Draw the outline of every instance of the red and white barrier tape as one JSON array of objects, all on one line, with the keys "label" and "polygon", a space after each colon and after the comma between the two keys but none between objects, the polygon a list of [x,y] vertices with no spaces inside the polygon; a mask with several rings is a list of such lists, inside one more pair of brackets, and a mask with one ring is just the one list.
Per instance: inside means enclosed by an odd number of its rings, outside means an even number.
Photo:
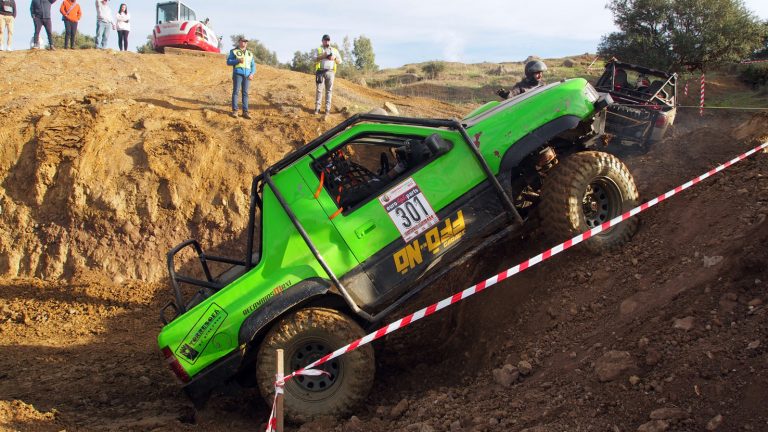
[{"label": "red and white barrier tape", "polygon": [[702,73],[701,78],[700,102],[700,116],[703,116],[705,99],[705,75],[706,74]]},{"label": "red and white barrier tape", "polygon": [[[576,236],[479,283],[451,296],[404,317],[340,348],[309,364],[303,368],[286,375],[280,386],[276,381],[276,396],[278,389],[282,392],[282,387],[286,381],[297,375],[318,375],[323,372],[313,368],[358,348],[430,315],[451,305],[459,302],[556,255],[646,210],[746,158],[768,147],[768,141],[661,195],[646,202],[598,226]],[[270,416],[270,425],[273,420]],[[268,428],[267,432],[273,431]]]},{"label": "red and white barrier tape", "polygon": [[687,99],[688,95],[688,88],[689,84],[686,80],[684,87],[684,95]]},{"label": "red and white barrier tape", "polygon": [[[275,384],[275,393],[273,401],[272,408],[265,432],[276,432],[277,424],[276,410],[277,408],[277,399],[279,394],[284,394],[284,389],[286,378],[277,373]],[[299,375],[310,376],[330,375],[328,372],[314,369],[312,370],[303,370],[300,374],[299,371],[294,372],[291,376]]]},{"label": "red and white barrier tape", "polygon": [[739,62],[741,64],[746,64],[763,63],[768,62],[768,60],[756,60],[746,61],[747,60]]}]

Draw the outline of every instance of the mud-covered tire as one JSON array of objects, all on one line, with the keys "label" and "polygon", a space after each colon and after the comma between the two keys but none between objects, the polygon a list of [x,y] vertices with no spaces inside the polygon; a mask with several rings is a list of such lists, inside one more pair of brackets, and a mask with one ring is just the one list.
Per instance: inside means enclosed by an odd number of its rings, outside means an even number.
[{"label": "mud-covered tire", "polygon": [[[561,242],[624,213],[639,204],[639,195],[633,178],[626,166],[616,157],[607,153],[595,151],[587,151],[573,154],[561,161],[547,176],[542,187],[542,201],[539,208],[539,212],[544,230],[552,241]],[[633,217],[618,225],[591,238],[584,242],[585,247],[594,252],[601,252],[615,248],[624,244],[634,235],[638,226],[638,217]]]},{"label": "mud-covered tire", "polygon": [[[355,321],[335,310],[322,308],[308,308],[296,311],[284,317],[271,328],[259,348],[256,370],[257,382],[262,396],[271,406],[274,396],[274,382],[276,370],[276,349],[284,348],[285,374],[289,373],[344,345],[364,336],[364,331]],[[340,417],[349,414],[354,407],[366,398],[372,386],[375,372],[374,352],[369,344],[328,362],[318,368],[329,372],[331,376],[314,377],[302,376],[293,378],[285,383],[285,416],[292,422],[305,422],[319,416],[328,415]]]}]

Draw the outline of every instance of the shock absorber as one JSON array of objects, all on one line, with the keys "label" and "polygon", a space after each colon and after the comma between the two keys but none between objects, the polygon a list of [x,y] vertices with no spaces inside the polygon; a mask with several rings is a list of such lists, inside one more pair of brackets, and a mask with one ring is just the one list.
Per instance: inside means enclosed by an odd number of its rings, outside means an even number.
[{"label": "shock absorber", "polygon": [[551,146],[547,146],[539,151],[538,155],[538,159],[536,165],[536,169],[539,174],[544,174],[558,163],[556,152],[554,150]]}]

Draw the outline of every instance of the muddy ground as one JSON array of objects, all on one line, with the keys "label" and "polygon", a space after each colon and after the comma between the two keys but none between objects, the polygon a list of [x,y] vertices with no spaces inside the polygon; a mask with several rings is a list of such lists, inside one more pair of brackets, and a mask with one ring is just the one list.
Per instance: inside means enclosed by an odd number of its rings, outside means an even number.
[{"label": "muddy ground", "polygon": [[[244,224],[249,176],[345,117],[336,112],[326,124],[311,115],[312,77],[263,67],[250,100],[257,118],[249,123],[228,117],[229,72],[216,59],[87,52],[12,52],[0,61],[0,84],[11,90],[0,92],[0,207],[0,430],[45,431],[76,430],[199,431],[259,430],[269,410],[255,391],[214,397],[206,409],[196,413],[157,352],[158,309],[171,298],[163,277],[166,248],[190,236],[224,252],[235,250]],[[768,431],[768,349],[768,266],[768,155],[760,153],[643,214],[640,229],[630,244],[611,254],[596,256],[575,248],[377,344],[377,380],[368,401],[349,419],[323,419],[289,428],[304,431],[721,431]],[[674,132],[647,154],[625,157],[644,198],[652,198],[768,138],[768,115],[681,112]],[[397,316],[473,284],[542,250],[538,233],[525,233],[509,238],[452,273]],[[336,108],[366,110],[391,100],[407,115],[442,117],[460,115],[461,108],[423,99],[411,100],[339,81]]]}]

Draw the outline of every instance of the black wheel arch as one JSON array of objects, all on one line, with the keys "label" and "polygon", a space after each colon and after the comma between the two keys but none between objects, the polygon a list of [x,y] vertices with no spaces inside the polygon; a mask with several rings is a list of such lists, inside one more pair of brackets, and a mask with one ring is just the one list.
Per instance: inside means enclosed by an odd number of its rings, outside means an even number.
[{"label": "black wheel arch", "polygon": [[[521,175],[525,176],[525,171],[535,170],[534,165],[537,159],[536,151],[550,144],[557,137],[565,132],[576,129],[582,123],[582,119],[574,115],[566,115],[546,123],[519,140],[508,149],[502,157],[497,178],[510,195],[515,196],[518,192],[513,185]],[[582,148],[571,144],[569,152],[581,150]],[[558,148],[559,153],[566,149]]]},{"label": "black wheel arch", "polygon": [[499,172],[502,176],[510,172],[515,168],[527,157],[533,152],[542,147],[554,138],[563,132],[576,128],[582,120],[578,116],[572,115],[566,115],[551,121],[541,126],[518,141],[507,150],[501,160]]},{"label": "black wheel arch", "polygon": [[336,310],[350,317],[364,327],[369,323],[354,313],[340,294],[335,290],[331,281],[320,278],[311,278],[302,281],[278,295],[273,297],[248,317],[243,323],[239,331],[239,345],[246,347],[238,372],[235,377],[237,382],[244,387],[252,387],[256,385],[255,377],[248,373],[246,366],[256,361],[256,355],[261,342],[274,323],[280,320],[280,318],[300,308],[309,307],[323,307]]},{"label": "black wheel arch", "polygon": [[271,324],[284,315],[300,307],[304,307],[308,305],[317,306],[322,306],[338,310],[358,320],[356,315],[350,311],[348,306],[341,295],[337,293],[330,281],[320,278],[311,278],[302,281],[282,293],[271,298],[260,307],[245,320],[239,329],[239,344],[249,344],[259,339],[260,335],[267,331]]}]

